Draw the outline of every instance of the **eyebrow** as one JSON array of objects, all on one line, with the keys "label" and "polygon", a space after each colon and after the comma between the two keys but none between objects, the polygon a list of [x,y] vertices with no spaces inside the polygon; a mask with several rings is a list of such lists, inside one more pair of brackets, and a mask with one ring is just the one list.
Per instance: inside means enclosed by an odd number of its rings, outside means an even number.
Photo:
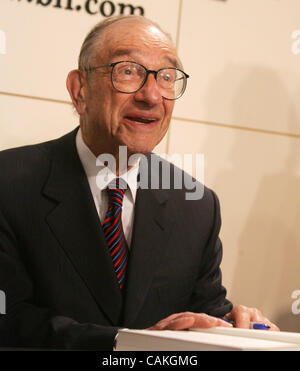
[{"label": "eyebrow", "polygon": [[[110,57],[112,58],[115,57],[119,57],[127,55],[129,56],[134,55],[138,55],[139,53],[138,49],[131,49],[121,48],[119,49],[118,49],[112,53],[110,53]],[[182,68],[181,65],[180,61],[167,55],[166,54],[163,58],[169,61],[172,65],[173,66],[177,68]]]}]

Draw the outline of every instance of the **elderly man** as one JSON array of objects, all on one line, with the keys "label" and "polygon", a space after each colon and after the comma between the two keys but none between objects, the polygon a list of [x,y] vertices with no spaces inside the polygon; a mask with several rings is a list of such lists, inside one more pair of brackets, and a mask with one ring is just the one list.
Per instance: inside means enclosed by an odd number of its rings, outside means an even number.
[{"label": "elderly man", "polygon": [[[59,139],[37,145],[4,151],[0,155],[1,170],[0,189],[0,289],[6,293],[7,311],[0,318],[0,345],[9,346],[112,350],[119,327],[179,330],[194,327],[231,326],[221,319],[225,315],[236,322],[237,327],[248,327],[250,321],[264,321],[276,329],[258,310],[239,306],[233,309],[221,284],[220,266],[222,247],[218,235],[220,227],[220,214],[217,196],[205,187],[202,199],[192,201],[186,200],[184,187],[178,190],[171,181],[169,189],[155,189],[138,187],[142,166],[141,156],[151,161],[150,153],[167,133],[175,100],[184,93],[188,76],[183,70],[175,49],[169,37],[154,23],[142,17],[129,16],[109,19],[98,24],[84,40],[79,59],[79,69],[68,73],[67,86],[74,106],[80,117],[80,128]],[[121,170],[120,162],[120,146],[125,146],[127,159],[137,153],[142,154]],[[97,158],[103,155],[117,160],[114,172]],[[179,170],[171,166],[171,180]],[[155,175],[146,167],[150,178]]]}]

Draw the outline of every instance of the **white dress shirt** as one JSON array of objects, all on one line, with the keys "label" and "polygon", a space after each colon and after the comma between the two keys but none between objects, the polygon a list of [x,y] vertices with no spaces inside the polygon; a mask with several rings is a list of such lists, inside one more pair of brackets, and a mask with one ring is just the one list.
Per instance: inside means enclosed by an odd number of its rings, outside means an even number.
[{"label": "white dress shirt", "polygon": [[[81,131],[79,128],[76,138],[76,145],[79,156],[84,169],[87,176],[90,188],[101,223],[103,224],[108,206],[108,197],[106,189],[108,184],[117,176],[110,171],[102,162],[98,160],[85,143],[82,137]],[[139,167],[139,160],[137,160],[133,167],[128,172],[118,175],[127,182],[128,188],[125,193],[123,201],[122,214],[122,220],[123,228],[128,247],[130,247],[131,242],[134,216],[134,209],[137,187],[137,178]]]}]

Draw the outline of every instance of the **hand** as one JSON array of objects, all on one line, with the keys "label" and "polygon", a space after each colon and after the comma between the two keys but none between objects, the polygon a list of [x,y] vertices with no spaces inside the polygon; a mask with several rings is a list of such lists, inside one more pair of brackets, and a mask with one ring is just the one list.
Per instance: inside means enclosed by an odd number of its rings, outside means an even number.
[{"label": "hand", "polygon": [[235,322],[235,327],[240,328],[245,328],[249,329],[250,327],[250,322],[258,322],[267,324],[270,328],[269,331],[280,331],[280,330],[276,325],[271,322],[265,317],[263,315],[258,309],[254,308],[249,308],[245,306],[241,305],[238,305],[233,308],[231,312],[225,315],[224,318],[231,320]]},{"label": "hand", "polygon": [[184,313],[179,313],[171,315],[155,324],[155,325],[146,330],[185,330],[191,328],[208,328],[220,326],[225,327],[233,327],[231,324],[226,322],[219,318],[214,317],[203,313],[183,312]]}]

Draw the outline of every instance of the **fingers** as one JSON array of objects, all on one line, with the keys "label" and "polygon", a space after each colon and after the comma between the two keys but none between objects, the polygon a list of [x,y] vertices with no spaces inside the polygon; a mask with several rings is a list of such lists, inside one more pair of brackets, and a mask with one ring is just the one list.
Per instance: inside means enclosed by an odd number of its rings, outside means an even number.
[{"label": "fingers", "polygon": [[194,322],[194,317],[188,314],[180,316],[181,315],[176,314],[173,316],[167,317],[167,318],[160,321],[156,324],[148,329],[153,330],[182,330],[187,329],[193,326]]},{"label": "fingers", "polygon": [[244,328],[249,329],[250,327],[251,322],[265,323],[266,324],[270,327],[268,331],[280,331],[280,330],[276,325],[271,322],[265,317],[263,316],[262,312],[255,308],[249,308],[245,306],[241,305],[238,305],[234,307],[232,311],[225,316],[225,318],[233,320],[235,323],[235,327],[240,328]]},{"label": "fingers", "polygon": [[[191,328],[197,328],[226,327],[233,327],[231,323],[228,323],[219,318],[214,317],[203,313],[184,312],[173,314],[160,321],[147,330],[185,330]],[[270,327],[268,331],[280,331],[280,329],[265,317],[263,316],[262,312],[255,308],[249,308],[242,305],[238,305],[233,308],[231,312],[224,316],[227,319],[235,322],[235,327],[248,329],[251,328],[251,322],[264,323]]]},{"label": "fingers", "polygon": [[160,321],[156,324],[147,330],[184,330],[190,328],[208,328],[220,326],[227,327],[232,327],[231,324],[224,321],[219,318],[213,317],[203,313],[185,312],[174,314]]},{"label": "fingers", "polygon": [[276,325],[270,321],[266,318],[265,317],[263,323],[266,323],[270,328],[269,327],[268,331],[280,331],[280,328]]},{"label": "fingers", "polygon": [[252,308],[248,308],[244,306],[241,305],[237,305],[239,306],[234,307],[232,311],[233,318],[235,322],[235,326],[238,328],[242,328],[249,329],[250,327],[250,322],[262,322],[263,318],[262,314],[258,313],[259,312],[258,310],[255,314],[253,309]]}]

